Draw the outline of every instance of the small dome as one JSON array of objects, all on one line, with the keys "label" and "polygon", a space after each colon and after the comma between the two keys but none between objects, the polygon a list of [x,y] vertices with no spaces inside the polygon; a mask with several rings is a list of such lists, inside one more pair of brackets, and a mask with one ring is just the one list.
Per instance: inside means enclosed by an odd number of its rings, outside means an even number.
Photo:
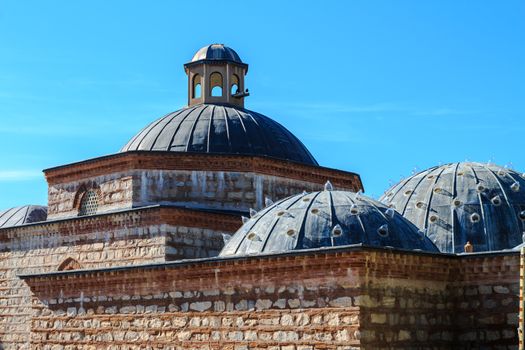
[{"label": "small dome", "polygon": [[5,210],[0,212],[0,228],[4,228],[8,227],[19,226],[25,224],[37,222],[46,221],[47,217],[47,207],[42,206],[30,205],[25,206],[17,207]]},{"label": "small dome", "polygon": [[204,47],[198,50],[192,58],[191,62],[195,62],[203,60],[215,60],[228,61],[237,63],[241,64],[243,63],[238,54],[232,49],[228,47],[223,44],[212,44]]},{"label": "small dome", "polygon": [[289,131],[280,124],[261,114],[244,109],[231,106],[206,104],[201,104],[181,109],[157,120],[142,130],[135,136],[122,148],[120,152],[135,151],[158,151],[189,152],[262,156],[272,157],[312,165],[319,165],[303,144]]},{"label": "small dome", "polygon": [[515,171],[494,165],[469,162],[462,162],[433,167],[407,178],[387,191],[380,200],[384,203],[394,208],[411,221],[431,239],[442,252],[459,253],[464,251],[464,246],[468,240],[473,245],[474,251],[493,251],[513,248],[521,243],[525,219],[525,177]]},{"label": "small dome", "polygon": [[271,205],[255,215],[242,226],[229,240],[221,252],[219,256],[228,256],[265,253],[273,253],[304,249],[361,244],[373,246],[390,246],[403,249],[418,249],[433,252],[438,252],[437,248],[425,236],[418,232],[416,227],[393,210],[376,201],[359,194],[343,191],[325,191],[305,193],[287,198]]}]

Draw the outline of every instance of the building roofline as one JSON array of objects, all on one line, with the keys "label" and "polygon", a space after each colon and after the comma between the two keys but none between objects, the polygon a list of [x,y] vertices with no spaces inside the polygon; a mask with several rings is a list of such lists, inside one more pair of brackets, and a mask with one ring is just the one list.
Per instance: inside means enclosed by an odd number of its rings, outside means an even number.
[{"label": "building roofline", "polygon": [[408,250],[389,247],[378,247],[359,244],[345,246],[329,247],[290,251],[286,252],[239,256],[187,259],[168,262],[121,266],[102,268],[49,272],[34,274],[22,274],[17,277],[26,280],[37,278],[58,278],[70,276],[81,276],[91,274],[109,274],[120,271],[147,270],[167,269],[225,262],[235,262],[253,260],[274,259],[292,257],[310,256],[320,254],[332,254],[370,251],[400,253],[412,255],[422,255],[440,258],[456,259],[492,257],[491,256],[519,255],[519,252],[510,250],[490,252],[484,252],[464,254],[455,254]]},{"label": "building roofline", "polygon": [[57,224],[66,222],[90,220],[102,217],[112,216],[111,215],[153,210],[160,209],[168,209],[184,211],[196,213],[204,213],[234,217],[239,217],[247,213],[241,212],[226,211],[197,208],[192,208],[174,205],[154,204],[154,205],[112,210],[110,211],[83,216],[74,216],[62,218],[52,219],[44,221],[30,223],[14,226],[4,227],[0,227],[0,234],[4,231],[15,229],[21,229],[36,226]]},{"label": "building roofline", "polygon": [[[54,176],[51,173],[80,166],[84,166],[104,161],[115,159],[126,159],[126,157],[131,157],[130,161],[135,157],[145,156],[164,157],[166,158],[171,157],[175,158],[183,156],[189,160],[189,157],[196,157],[204,159],[220,159],[221,157],[234,158],[245,160],[264,160],[278,163],[284,166],[292,164],[298,166],[297,170],[307,171],[307,169],[316,169],[341,175],[347,179],[351,177],[357,180],[359,188],[364,191],[363,183],[359,174],[353,172],[316,165],[307,164],[279,158],[267,156],[223,153],[180,152],[168,151],[131,151],[106,155],[77,162],[44,169],[43,171],[47,179]],[[141,169],[140,161],[133,165],[137,169]],[[327,173],[325,180],[333,180],[334,184],[336,179],[331,179]],[[244,172],[251,172],[258,170],[249,168]],[[177,166],[184,167],[184,163],[178,163]],[[256,165],[260,162],[254,162]],[[275,176],[284,176],[278,174]],[[238,171],[242,171],[240,168]]]}]

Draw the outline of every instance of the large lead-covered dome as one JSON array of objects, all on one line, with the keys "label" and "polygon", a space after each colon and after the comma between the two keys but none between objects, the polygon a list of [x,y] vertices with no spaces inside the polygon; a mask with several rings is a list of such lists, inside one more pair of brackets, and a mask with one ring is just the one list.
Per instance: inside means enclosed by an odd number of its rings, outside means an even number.
[{"label": "large lead-covered dome", "polygon": [[319,165],[300,140],[284,127],[273,120],[261,114],[248,110],[227,105],[201,104],[194,106],[188,107],[169,114],[155,121],[141,131],[135,136],[122,148],[120,152],[135,151],[157,151],[190,152],[222,154],[233,154],[272,157],[312,165]]},{"label": "large lead-covered dome", "polygon": [[438,252],[437,248],[411,223],[393,210],[378,202],[359,194],[343,191],[325,191],[306,193],[293,196],[271,205],[255,215],[236,232],[221,251],[220,256],[229,256],[264,253],[275,253],[295,250],[358,244],[374,246],[389,246],[397,248],[413,250],[417,249],[433,252]]},{"label": "large lead-covered dome", "polygon": [[522,174],[496,165],[468,162],[462,162],[433,167],[410,177],[389,189],[380,200],[398,211],[422,230],[426,231],[427,235],[442,252],[463,252],[465,243],[469,240],[475,251],[491,251],[513,248],[522,242],[522,235],[525,228],[525,180]]}]

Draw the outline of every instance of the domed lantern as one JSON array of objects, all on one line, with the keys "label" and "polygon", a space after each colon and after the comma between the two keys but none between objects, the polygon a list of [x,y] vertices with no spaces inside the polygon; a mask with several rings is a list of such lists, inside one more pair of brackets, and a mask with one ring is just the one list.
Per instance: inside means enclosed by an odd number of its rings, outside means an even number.
[{"label": "domed lantern", "polygon": [[232,49],[222,44],[212,44],[199,49],[190,62],[184,65],[185,71],[188,76],[188,106],[205,103],[219,103],[229,104],[240,107],[244,107],[244,98],[249,95],[247,90],[244,89],[244,77],[248,71],[248,65],[242,62],[238,54]]}]

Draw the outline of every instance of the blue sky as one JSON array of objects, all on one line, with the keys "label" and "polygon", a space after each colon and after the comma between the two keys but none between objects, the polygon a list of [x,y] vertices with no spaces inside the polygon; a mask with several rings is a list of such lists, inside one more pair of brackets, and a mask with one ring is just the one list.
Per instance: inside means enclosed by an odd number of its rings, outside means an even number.
[{"label": "blue sky", "polygon": [[302,140],[322,165],[360,173],[367,193],[376,198],[392,183],[418,169],[422,169],[441,163],[466,160],[493,161],[525,172],[525,83],[525,1],[502,1],[274,1],[167,1],[0,1],[0,209],[28,203],[46,204],[47,188],[41,169],[117,152],[134,133],[153,120],[184,105],[186,101],[186,77],[182,67],[200,47],[213,42],[225,43],[235,49],[250,68],[246,83],[252,95],[246,100],[246,107],[270,116],[286,126]]}]

